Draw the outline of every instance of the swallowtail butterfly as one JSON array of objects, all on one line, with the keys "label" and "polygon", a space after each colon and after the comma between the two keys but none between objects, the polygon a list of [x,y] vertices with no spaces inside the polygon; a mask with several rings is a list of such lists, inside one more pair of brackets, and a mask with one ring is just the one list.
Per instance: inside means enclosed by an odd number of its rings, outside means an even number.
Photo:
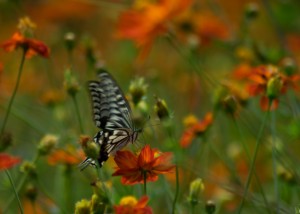
[{"label": "swallowtail butterfly", "polygon": [[[128,102],[120,88],[114,79],[108,72],[101,70],[98,75],[99,79],[98,81],[90,81],[88,86],[92,101],[93,115],[94,121],[96,126],[101,129],[94,137],[94,142],[100,146],[100,153],[97,160],[101,168],[104,162],[108,159],[110,155],[121,149],[129,143],[133,143],[137,140],[138,134],[141,130],[135,128],[131,116],[131,109]],[[90,164],[95,165],[95,160],[89,157],[81,164],[84,168]]]}]

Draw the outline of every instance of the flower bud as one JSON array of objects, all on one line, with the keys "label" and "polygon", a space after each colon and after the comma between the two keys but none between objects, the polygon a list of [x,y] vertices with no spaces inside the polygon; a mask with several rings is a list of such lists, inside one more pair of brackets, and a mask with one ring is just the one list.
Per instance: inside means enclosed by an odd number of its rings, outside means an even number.
[{"label": "flower bud", "polygon": [[73,32],[70,32],[66,33],[64,37],[65,45],[66,48],[68,52],[72,52],[76,44],[76,36]]},{"label": "flower bud", "polygon": [[161,120],[169,118],[169,111],[166,103],[165,100],[158,98],[156,98],[156,103],[154,107],[154,109],[157,115]]},{"label": "flower bud", "polygon": [[215,203],[213,201],[209,200],[208,200],[205,205],[205,209],[207,214],[211,214],[215,213],[216,207]]},{"label": "flower bud", "polygon": [[259,8],[257,4],[253,2],[251,3],[250,3],[246,6],[245,11],[245,16],[248,20],[252,20],[256,18],[257,18],[257,17],[259,14]]},{"label": "flower bud", "polygon": [[32,22],[30,18],[26,16],[27,17],[24,17],[20,19],[19,20],[18,26],[17,26],[22,35],[24,35],[26,37],[32,37],[33,35],[34,29],[36,28],[36,24]]},{"label": "flower bud", "polygon": [[36,166],[35,167],[34,163],[28,161],[24,161],[20,168],[21,172],[28,174],[28,176],[32,178],[36,178],[37,177]]},{"label": "flower bud", "polygon": [[48,134],[44,136],[41,140],[38,146],[38,151],[40,155],[46,155],[50,154],[57,144],[58,142],[58,137],[54,135]]},{"label": "flower bud", "polygon": [[229,114],[232,115],[233,115],[238,112],[239,106],[239,104],[236,99],[233,95],[229,95],[224,98],[222,103],[224,111]]},{"label": "flower bud", "polygon": [[82,200],[76,203],[75,206],[75,214],[90,214],[90,206],[91,202],[86,199],[82,199]]},{"label": "flower bud", "polygon": [[92,196],[91,203],[91,213],[104,213],[106,205],[105,204],[97,194],[93,194]]},{"label": "flower bud", "polygon": [[136,78],[135,80],[131,82],[129,88],[129,92],[132,98],[134,105],[137,105],[141,100],[146,93],[148,85],[144,83],[144,78]]},{"label": "flower bud", "polygon": [[0,136],[0,151],[3,151],[12,145],[12,134],[9,132],[3,132],[2,136]]},{"label": "flower bud", "polygon": [[276,75],[272,77],[269,80],[267,84],[267,88],[266,93],[267,91],[267,97],[272,100],[273,99],[277,98],[279,95],[281,91],[283,84],[283,83],[282,79],[280,75]]},{"label": "flower bud", "polygon": [[287,58],[289,57],[285,58],[284,58],[281,63],[282,68],[285,74],[289,76],[295,74],[295,73],[297,69],[296,62],[291,58]]},{"label": "flower bud", "polygon": [[204,185],[202,179],[200,178],[198,178],[196,179],[190,183],[190,190],[189,197],[188,199],[190,203],[194,206],[198,204],[200,196],[204,189]]},{"label": "flower bud", "polygon": [[33,202],[34,201],[36,200],[38,193],[38,191],[36,187],[32,184],[28,184],[25,189],[25,194],[28,199]]},{"label": "flower bud", "polygon": [[83,150],[86,155],[87,156],[91,158],[96,160],[99,156],[99,153],[100,149],[97,143],[94,142],[90,140],[91,139],[87,136],[82,136],[81,135],[79,144],[80,143]]},{"label": "flower bud", "polygon": [[76,94],[80,89],[80,88],[79,84],[77,80],[72,74],[71,70],[69,69],[68,68],[65,72],[65,76],[64,87],[69,95],[71,96],[75,96]]},{"label": "flower bud", "polygon": [[295,184],[297,183],[296,178],[294,173],[288,170],[284,167],[281,165],[280,164],[277,168],[277,174],[278,176],[281,180],[290,184]]}]

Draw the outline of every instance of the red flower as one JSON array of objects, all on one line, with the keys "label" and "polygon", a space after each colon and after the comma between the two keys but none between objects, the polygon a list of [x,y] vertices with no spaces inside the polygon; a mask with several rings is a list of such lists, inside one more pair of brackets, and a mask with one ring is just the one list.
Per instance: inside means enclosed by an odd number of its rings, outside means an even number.
[{"label": "red flower", "polygon": [[213,114],[210,112],[206,114],[203,120],[199,121],[187,128],[187,130],[185,130],[181,138],[180,142],[180,146],[184,148],[188,147],[191,143],[194,138],[198,135],[205,133],[205,132],[212,123],[213,121]]},{"label": "red flower", "polygon": [[191,0],[160,0],[154,4],[148,3],[144,3],[137,8],[127,11],[122,14],[119,19],[117,35],[120,38],[133,40],[140,49],[141,47],[141,57],[145,57],[145,56],[149,51],[153,41],[157,36],[167,31],[167,25],[169,21],[178,15],[183,11],[191,4]]},{"label": "red flower", "polygon": [[128,197],[123,197],[120,202],[120,205],[115,205],[114,208],[116,214],[152,214],[152,210],[150,207],[146,206],[149,200],[147,196],[143,196],[138,202],[135,197],[131,196],[126,196]]},{"label": "red flower", "polygon": [[4,153],[0,153],[0,170],[5,170],[10,168],[19,163],[22,160],[18,157],[14,157]]},{"label": "red flower", "polygon": [[26,56],[27,58],[31,58],[33,56],[38,54],[39,55],[48,59],[50,51],[48,47],[42,42],[38,40],[33,39],[24,37],[20,32],[17,32],[13,34],[12,38],[4,42],[0,47],[2,47],[5,51],[9,52],[13,51],[18,48],[22,48],[25,52],[26,50]]},{"label": "red flower", "polygon": [[163,174],[171,172],[174,167],[170,162],[172,155],[170,152],[162,153],[155,149],[151,149],[149,145],[146,145],[141,151],[139,155],[136,155],[129,151],[118,151],[114,159],[117,165],[116,171],[113,174],[113,176],[122,176],[121,182],[126,185],[130,185],[138,183],[144,183],[144,175],[146,175],[146,181],[156,181],[158,178],[158,174]]}]

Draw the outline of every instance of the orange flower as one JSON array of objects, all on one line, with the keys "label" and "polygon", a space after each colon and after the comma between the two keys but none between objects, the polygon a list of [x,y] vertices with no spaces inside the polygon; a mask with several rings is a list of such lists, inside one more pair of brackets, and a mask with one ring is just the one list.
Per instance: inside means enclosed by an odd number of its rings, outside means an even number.
[{"label": "orange flower", "polygon": [[199,135],[203,134],[212,123],[213,121],[213,114],[210,112],[206,114],[203,120],[199,121],[192,126],[185,130],[181,138],[180,142],[180,146],[184,148],[188,147],[191,143],[194,138],[198,135]]},{"label": "orange flower", "polygon": [[145,57],[149,51],[151,47],[152,43],[157,36],[167,31],[167,25],[169,21],[178,15],[182,12],[191,4],[192,0],[158,0],[158,2],[154,4],[151,4],[150,1],[138,6],[138,7],[125,12],[121,14],[117,28],[117,36],[120,38],[133,40],[140,49],[141,47],[141,57]]},{"label": "orange flower", "polygon": [[19,163],[22,160],[18,157],[14,157],[9,155],[5,153],[0,153],[0,170],[5,170],[10,168]]},{"label": "orange flower", "polygon": [[68,165],[76,165],[80,163],[84,158],[84,155],[82,151],[80,150],[75,150],[75,148],[71,146],[68,146],[64,149],[58,149],[50,154],[48,157],[48,163],[51,165],[55,165],[60,163]]},{"label": "orange flower", "polygon": [[132,196],[126,196],[128,197],[123,197],[120,202],[120,205],[115,205],[114,208],[116,214],[152,214],[152,210],[150,207],[146,206],[149,200],[147,196],[145,196],[141,197],[139,201],[134,197]]},{"label": "orange flower", "polygon": [[122,176],[121,182],[126,185],[130,185],[138,183],[144,183],[144,175],[147,181],[156,181],[158,178],[158,174],[163,174],[171,172],[174,167],[170,162],[172,155],[170,152],[162,153],[155,149],[151,149],[149,145],[146,145],[141,151],[139,155],[135,155],[129,151],[118,151],[114,159],[117,165],[116,171],[113,174],[113,176]]},{"label": "orange flower", "polygon": [[253,96],[262,95],[260,101],[260,105],[262,110],[268,110],[269,102],[272,102],[269,110],[273,110],[277,108],[279,103],[278,96],[282,94],[286,93],[288,87],[292,87],[294,90],[298,90],[298,84],[300,76],[298,75],[293,75],[287,76],[280,72],[277,67],[273,66],[266,66],[264,65],[253,68],[251,73],[247,76],[251,83],[247,85],[247,89],[250,95]]},{"label": "orange flower", "polygon": [[12,38],[4,42],[0,47],[2,47],[6,52],[10,52],[13,51],[18,48],[22,48],[25,52],[26,50],[26,56],[27,58],[31,58],[33,56],[38,54],[39,55],[43,57],[48,58],[50,52],[48,47],[42,42],[38,40],[33,39],[24,37],[20,32],[17,32],[13,34]]}]

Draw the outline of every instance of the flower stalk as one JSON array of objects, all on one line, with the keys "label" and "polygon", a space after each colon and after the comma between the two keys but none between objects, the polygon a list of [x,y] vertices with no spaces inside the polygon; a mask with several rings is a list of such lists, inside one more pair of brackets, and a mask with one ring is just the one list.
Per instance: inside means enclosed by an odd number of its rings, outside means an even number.
[{"label": "flower stalk", "polygon": [[0,133],[0,136],[2,136],[4,132],[8,119],[16,94],[18,90],[21,77],[25,60],[26,53],[28,49],[29,48],[25,48],[24,47],[22,56],[21,61],[18,72],[17,81],[13,91],[13,93],[10,99],[8,106],[3,122]]}]

